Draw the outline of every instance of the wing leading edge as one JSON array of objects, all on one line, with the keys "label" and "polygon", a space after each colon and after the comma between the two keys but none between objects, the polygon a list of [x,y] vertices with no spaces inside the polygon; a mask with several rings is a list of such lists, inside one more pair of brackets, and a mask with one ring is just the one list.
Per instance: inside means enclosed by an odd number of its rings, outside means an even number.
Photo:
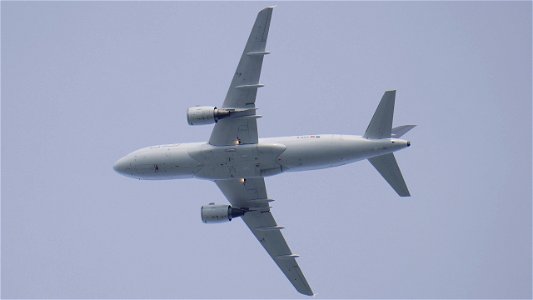
[{"label": "wing leading edge", "polygon": [[263,178],[251,178],[242,183],[239,179],[219,180],[215,182],[231,204],[235,207],[250,210],[241,217],[257,239],[296,289],[300,293],[311,296],[314,294],[295,259],[298,256],[292,253],[281,232],[282,227],[278,226],[270,211],[269,202],[274,201],[267,198],[266,188]]}]

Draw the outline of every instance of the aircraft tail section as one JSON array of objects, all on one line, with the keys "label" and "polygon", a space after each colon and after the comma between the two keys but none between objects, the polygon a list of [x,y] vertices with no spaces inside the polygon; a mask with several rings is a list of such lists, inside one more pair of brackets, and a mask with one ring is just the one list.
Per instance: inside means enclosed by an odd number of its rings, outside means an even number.
[{"label": "aircraft tail section", "polygon": [[401,137],[416,126],[417,125],[402,125],[404,126],[399,126],[392,129],[391,132],[391,137],[394,138],[399,138]]},{"label": "aircraft tail section", "polygon": [[396,161],[395,156],[391,153],[367,159],[377,170],[390,185],[398,194],[399,196],[406,197],[410,196],[410,194],[398,165]]},{"label": "aircraft tail section", "polygon": [[392,90],[393,91],[386,91],[383,96],[372,118],[364,135],[365,138],[371,139],[375,139],[390,138],[391,136],[392,125],[394,110],[396,91]]}]

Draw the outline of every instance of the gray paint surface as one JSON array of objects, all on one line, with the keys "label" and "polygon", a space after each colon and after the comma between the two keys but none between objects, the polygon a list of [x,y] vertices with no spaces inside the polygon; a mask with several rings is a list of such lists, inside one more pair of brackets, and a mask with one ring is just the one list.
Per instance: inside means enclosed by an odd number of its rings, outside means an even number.
[{"label": "gray paint surface", "polygon": [[[383,90],[398,89],[394,125],[418,124],[408,135],[413,146],[396,157],[413,197],[400,199],[368,162],[319,171],[286,174],[266,179],[270,197],[277,199],[273,211],[309,280],[319,297],[386,298],[531,298],[531,2],[454,2],[344,3],[280,3],[273,14],[267,49],[273,52],[265,58],[257,104],[263,117],[258,123],[260,137],[323,133],[363,134]],[[200,222],[199,207],[210,202],[226,203],[214,183],[196,180],[168,181],[136,181],[117,175],[112,168],[113,162],[127,152],[147,145],[208,140],[212,126],[188,127],[184,111],[195,104],[216,105],[222,102],[256,13],[270,3],[75,2],[69,3],[2,2],[2,204],[1,208],[2,244],[2,298],[81,298],[214,298],[300,298],[241,221],[209,226]]]}]

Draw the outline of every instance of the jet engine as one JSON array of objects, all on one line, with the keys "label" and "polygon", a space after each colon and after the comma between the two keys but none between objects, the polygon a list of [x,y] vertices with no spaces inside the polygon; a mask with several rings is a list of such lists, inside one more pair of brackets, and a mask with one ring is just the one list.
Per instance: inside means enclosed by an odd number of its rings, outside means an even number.
[{"label": "jet engine", "polygon": [[196,106],[188,108],[187,113],[187,120],[190,125],[200,125],[211,124],[216,122],[221,119],[230,116],[230,111],[226,109],[218,109],[217,107],[209,106]]},{"label": "jet engine", "polygon": [[243,215],[246,211],[241,209],[233,208],[229,205],[215,205],[214,203],[210,203],[209,205],[201,207],[201,218],[204,223],[219,223],[231,221],[232,219]]}]

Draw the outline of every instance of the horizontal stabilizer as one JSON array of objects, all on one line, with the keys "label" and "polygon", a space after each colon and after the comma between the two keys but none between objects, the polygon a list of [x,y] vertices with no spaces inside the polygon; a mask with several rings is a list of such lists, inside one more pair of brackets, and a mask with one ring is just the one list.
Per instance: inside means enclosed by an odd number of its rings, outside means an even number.
[{"label": "horizontal stabilizer", "polygon": [[417,126],[415,125],[402,125],[404,126],[399,126],[392,129],[391,132],[391,137],[394,138],[399,138],[406,134],[409,131],[415,127]]},{"label": "horizontal stabilizer", "polygon": [[394,111],[395,100],[396,90],[386,91],[383,96],[370,122],[364,135],[365,138],[371,139],[375,139],[390,138]]},{"label": "horizontal stabilizer", "polygon": [[386,154],[368,159],[370,162],[397,193],[402,197],[406,197],[410,196],[410,194],[402,175],[395,158],[393,153]]}]

